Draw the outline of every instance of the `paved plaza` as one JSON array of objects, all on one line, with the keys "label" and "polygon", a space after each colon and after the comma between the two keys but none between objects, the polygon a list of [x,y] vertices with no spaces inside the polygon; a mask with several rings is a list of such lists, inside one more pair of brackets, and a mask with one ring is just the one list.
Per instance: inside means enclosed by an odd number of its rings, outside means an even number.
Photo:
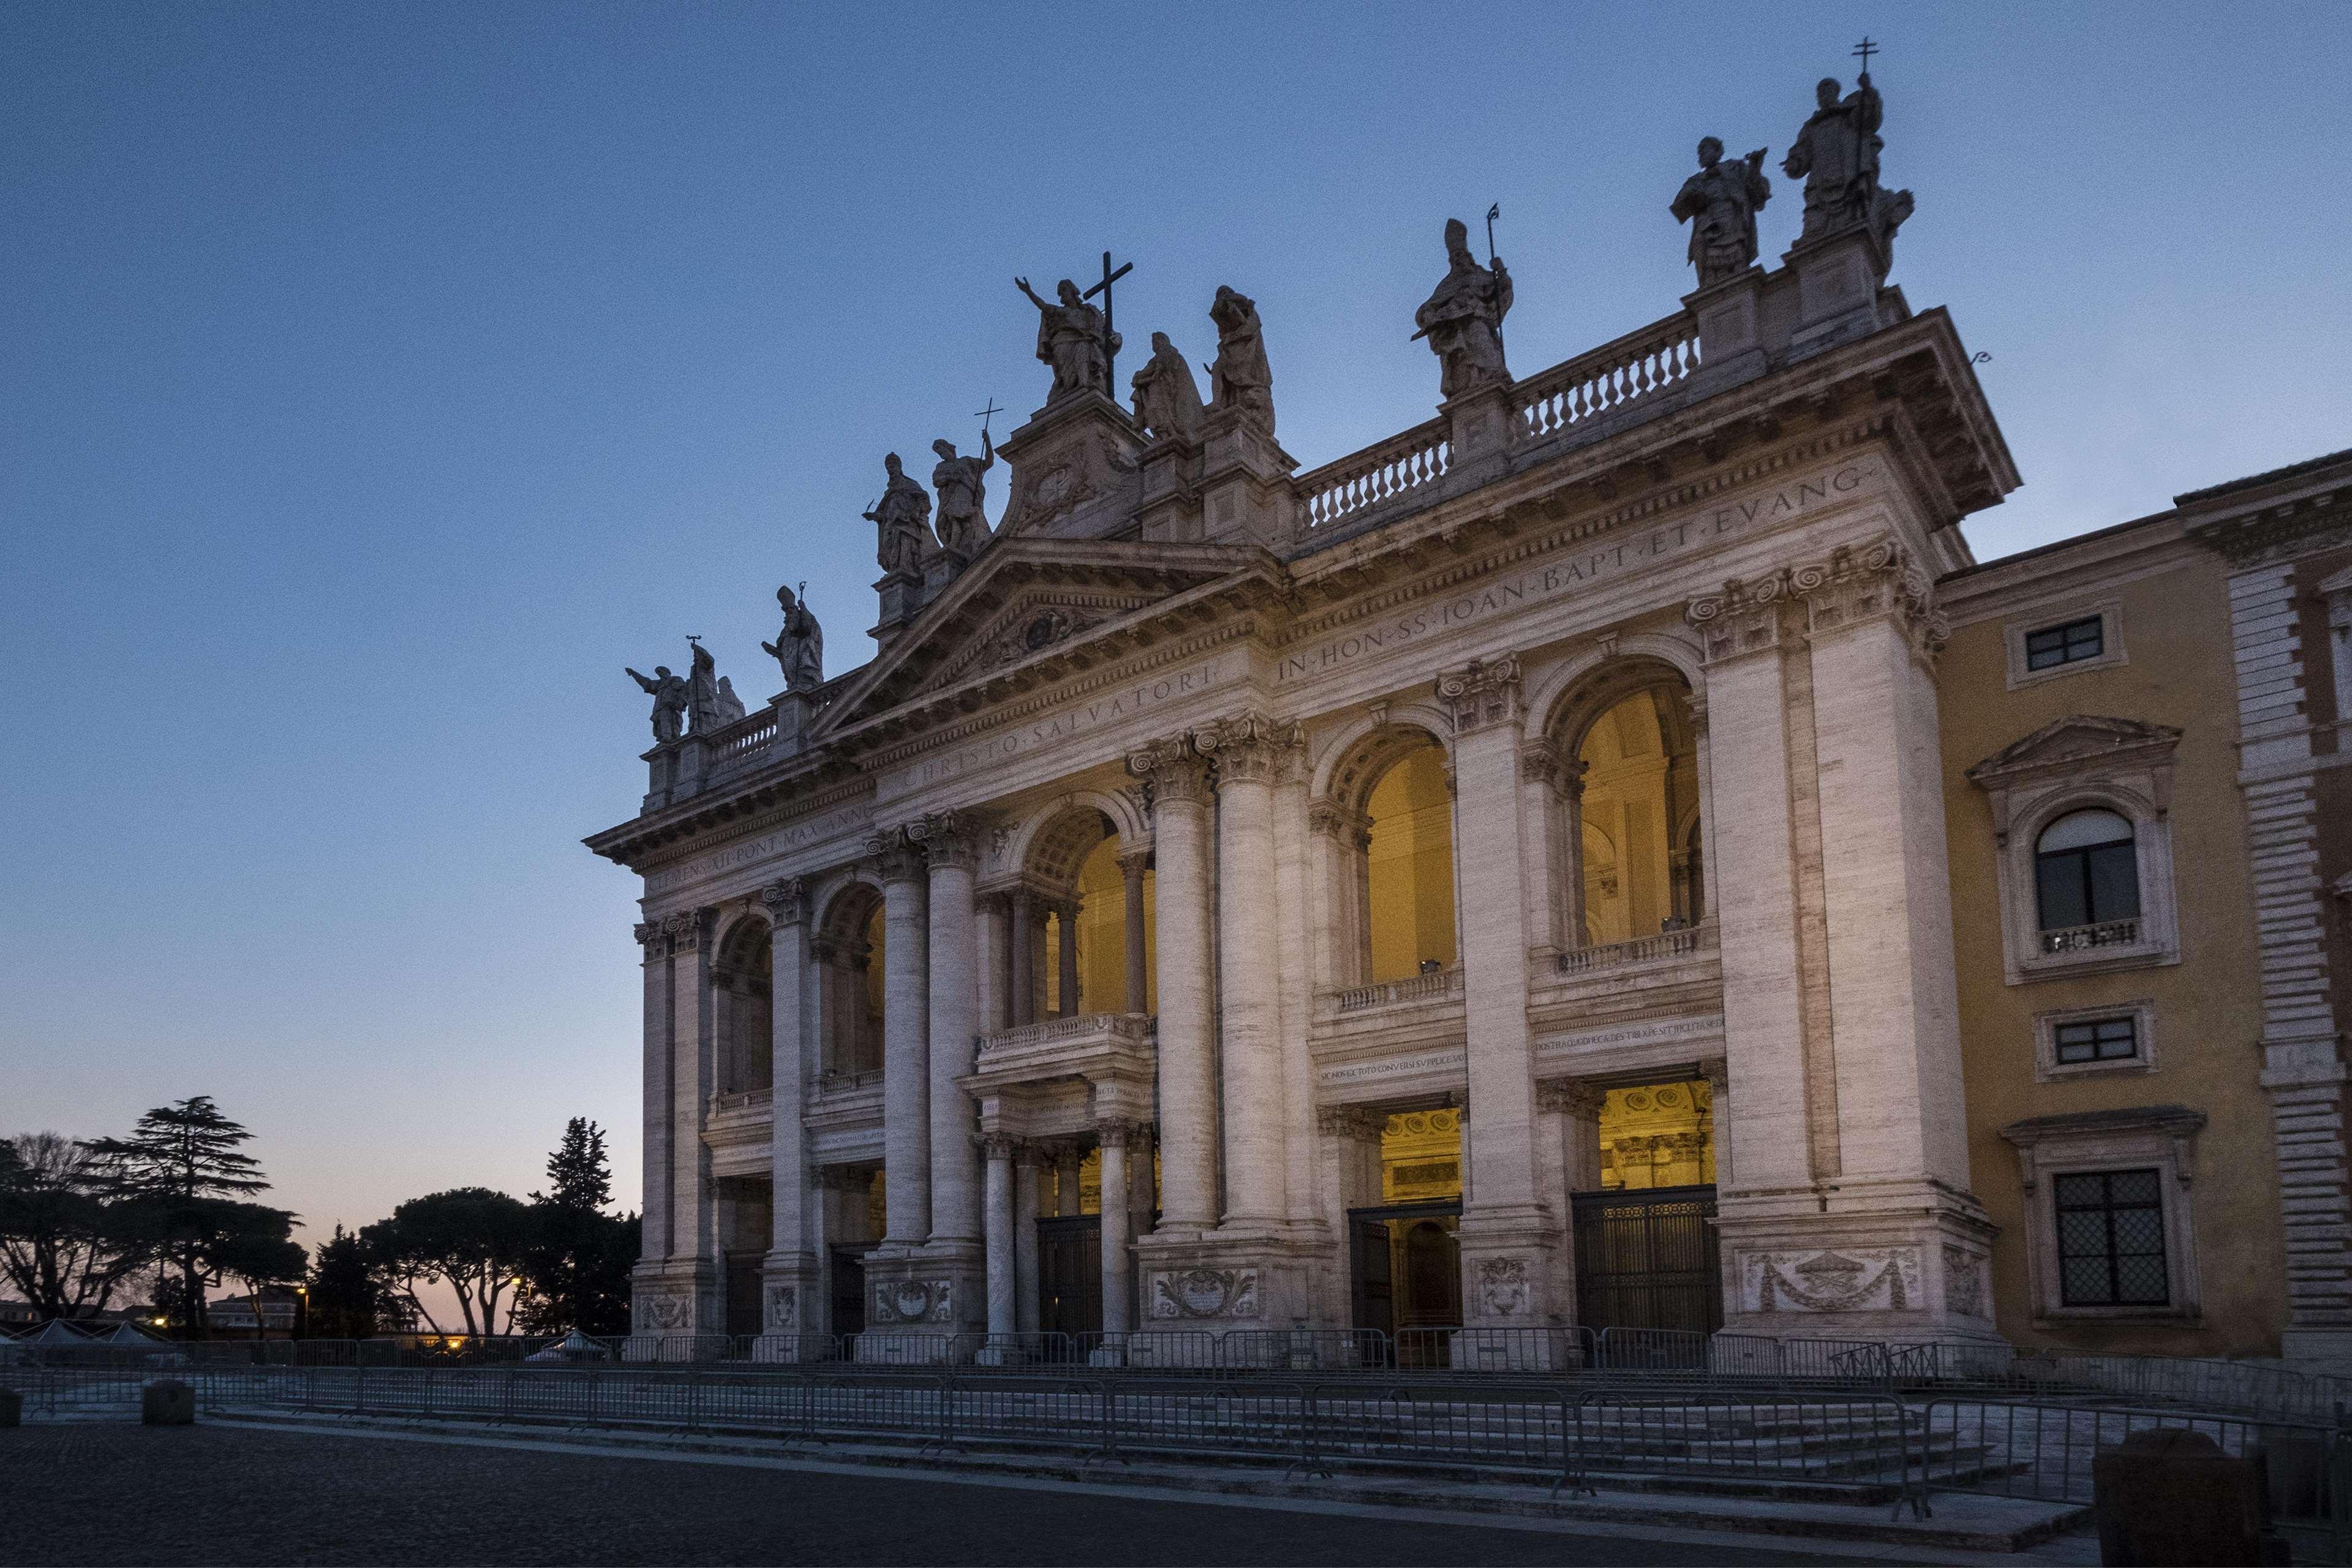
[{"label": "paved plaza", "polygon": [[970,1484],[734,1462],[551,1451],[544,1446],[501,1446],[202,1425],[184,1429],[77,1421],[0,1432],[0,1563],[1793,1563],[1822,1561],[1822,1542],[1793,1542],[1788,1552],[1598,1528],[1539,1529],[1138,1497],[1115,1490]]}]

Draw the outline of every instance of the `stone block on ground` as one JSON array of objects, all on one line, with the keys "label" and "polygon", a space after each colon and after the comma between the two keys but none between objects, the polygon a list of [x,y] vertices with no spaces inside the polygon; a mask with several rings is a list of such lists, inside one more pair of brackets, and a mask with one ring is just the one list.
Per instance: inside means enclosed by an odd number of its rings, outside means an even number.
[{"label": "stone block on ground", "polygon": [[158,1379],[146,1382],[142,1388],[142,1422],[152,1426],[173,1426],[194,1425],[195,1418],[195,1404],[193,1385],[173,1379]]}]

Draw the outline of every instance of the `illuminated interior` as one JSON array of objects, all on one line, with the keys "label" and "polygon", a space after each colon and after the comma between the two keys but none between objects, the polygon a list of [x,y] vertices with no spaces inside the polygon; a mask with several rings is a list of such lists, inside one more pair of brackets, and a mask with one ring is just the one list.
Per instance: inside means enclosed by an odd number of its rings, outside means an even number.
[{"label": "illuminated interior", "polygon": [[1691,1080],[1609,1089],[1601,1116],[1601,1182],[1603,1190],[1633,1190],[1714,1184],[1717,1180],[1710,1086],[1705,1080]]},{"label": "illuminated interior", "polygon": [[1447,784],[1445,752],[1432,741],[1406,752],[1384,772],[1367,796],[1365,815],[1370,820],[1366,855],[1367,981],[1373,983],[1406,978],[1429,967],[1448,968],[1457,961],[1451,795]]},{"label": "illuminated interior", "polygon": [[1581,814],[1585,941],[1595,944],[1623,942],[1696,921],[1704,914],[1695,733],[1687,699],[1679,686],[1661,681],[1623,698],[1606,710],[1586,732],[1577,755],[1584,767]]}]

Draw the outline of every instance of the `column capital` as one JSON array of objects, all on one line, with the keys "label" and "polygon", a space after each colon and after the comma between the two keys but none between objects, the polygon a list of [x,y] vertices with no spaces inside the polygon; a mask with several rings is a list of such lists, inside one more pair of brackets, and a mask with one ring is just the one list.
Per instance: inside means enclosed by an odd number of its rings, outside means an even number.
[{"label": "column capital", "polygon": [[1139,880],[1150,866],[1152,850],[1148,847],[1118,853],[1116,859],[1125,879]]},{"label": "column capital", "polygon": [[813,1164],[808,1168],[811,1184],[820,1189],[850,1192],[864,1190],[870,1185],[870,1181],[861,1180],[851,1166],[835,1164]]},{"label": "column capital", "polygon": [[885,828],[868,837],[864,846],[866,855],[874,861],[884,884],[924,881],[927,868],[926,858],[919,845],[909,840],[907,828],[902,826]]},{"label": "column capital", "polygon": [[1728,1087],[1727,1058],[1717,1056],[1702,1059],[1698,1064],[1699,1075],[1709,1086],[1712,1092],[1718,1095],[1727,1092]]},{"label": "column capital", "polygon": [[1793,586],[1806,597],[1809,635],[1819,637],[1879,618],[1894,618],[1917,655],[1931,657],[1949,639],[1949,622],[1935,608],[1932,583],[1904,546],[1890,534],[1862,544],[1840,547],[1825,561],[1801,563],[1790,569]]},{"label": "column capital", "polygon": [[1728,579],[1719,592],[1693,598],[1685,606],[1685,619],[1702,637],[1704,660],[1709,667],[1779,648],[1783,614],[1792,591],[1785,569],[1756,579]]},{"label": "column capital", "polygon": [[1150,784],[1154,806],[1166,802],[1199,803],[1206,798],[1206,763],[1192,748],[1189,737],[1181,735],[1150,742],[1129,754],[1126,762],[1129,773]]},{"label": "column capital", "polygon": [[1220,784],[1275,784],[1284,782],[1304,748],[1303,728],[1294,722],[1276,720],[1256,710],[1244,710],[1210,722],[1192,733],[1195,751],[1215,762]]},{"label": "column capital", "polygon": [[1546,1111],[1573,1115],[1591,1120],[1597,1119],[1605,1104],[1606,1089],[1576,1079],[1543,1081],[1538,1085],[1537,1100],[1538,1109]]},{"label": "column capital", "polygon": [[1558,744],[1549,736],[1536,741],[1522,742],[1519,754],[1521,777],[1524,783],[1542,784],[1557,792],[1563,786],[1561,760]]},{"label": "column capital", "polygon": [[986,1160],[992,1161],[1012,1161],[1019,1155],[1024,1146],[1024,1141],[1013,1135],[1000,1132],[989,1132],[977,1135],[975,1141]]},{"label": "column capital", "polygon": [[1138,1124],[1129,1120],[1120,1118],[1108,1118],[1096,1121],[1096,1131],[1098,1143],[1103,1147],[1125,1148],[1138,1129]]},{"label": "column capital", "polygon": [[1441,672],[1436,681],[1436,694],[1449,710],[1455,735],[1465,735],[1520,721],[1522,714],[1522,684],[1519,660],[1515,654],[1504,654],[1483,659],[1475,659],[1457,668]]},{"label": "column capital", "polygon": [[978,860],[978,826],[968,813],[954,809],[926,814],[907,825],[903,830],[909,847],[920,850],[931,868],[972,868]]},{"label": "column capital", "polygon": [[[666,956],[699,951],[709,936],[716,913],[712,908],[674,911],[647,926],[658,926],[658,941]],[[654,956],[655,940],[641,937],[646,947],[648,957]]]},{"label": "column capital", "polygon": [[805,879],[799,878],[787,878],[767,884],[760,889],[760,897],[777,930],[804,923],[809,916],[809,891]]}]

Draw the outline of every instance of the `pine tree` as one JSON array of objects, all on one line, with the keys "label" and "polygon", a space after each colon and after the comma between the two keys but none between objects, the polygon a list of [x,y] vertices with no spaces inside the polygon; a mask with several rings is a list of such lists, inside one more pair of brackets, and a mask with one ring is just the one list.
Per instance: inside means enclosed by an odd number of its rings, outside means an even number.
[{"label": "pine tree", "polygon": [[546,1168],[551,1190],[546,1194],[532,1193],[530,1202],[595,1213],[611,1203],[611,1173],[602,1129],[590,1119],[574,1117],[569,1121],[562,1141],[548,1159]]},{"label": "pine tree", "polygon": [[381,1313],[381,1291],[361,1238],[337,1224],[332,1237],[318,1246],[309,1280],[309,1302],[312,1333],[322,1338],[364,1339],[376,1332]]},{"label": "pine tree", "polygon": [[109,1194],[119,1204],[147,1211],[163,1256],[179,1272],[173,1295],[185,1332],[199,1339],[205,1333],[205,1288],[219,1281],[223,1258],[269,1231],[282,1238],[294,1215],[239,1200],[269,1188],[258,1163],[238,1151],[254,1134],[220,1113],[210,1096],[199,1096],[145,1112],[128,1139],[99,1139],[86,1145],[104,1168]]}]

